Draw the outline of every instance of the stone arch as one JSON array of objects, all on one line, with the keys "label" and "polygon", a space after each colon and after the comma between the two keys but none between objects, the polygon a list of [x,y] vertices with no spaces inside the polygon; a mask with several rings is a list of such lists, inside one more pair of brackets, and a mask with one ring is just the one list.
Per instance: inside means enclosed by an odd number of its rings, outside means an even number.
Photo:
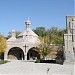
[{"label": "stone arch", "polygon": [[37,51],[38,48],[33,47],[29,49],[27,53],[27,60],[33,60],[40,59],[40,55]]},{"label": "stone arch", "polygon": [[24,60],[24,54],[23,50],[19,47],[13,47],[11,48],[10,48],[7,55],[7,59],[14,60]]}]

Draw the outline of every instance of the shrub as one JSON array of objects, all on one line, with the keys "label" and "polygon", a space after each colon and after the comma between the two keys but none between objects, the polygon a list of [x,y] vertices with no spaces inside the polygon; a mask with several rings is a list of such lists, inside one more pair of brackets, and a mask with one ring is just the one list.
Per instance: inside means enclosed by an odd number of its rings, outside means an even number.
[{"label": "shrub", "polygon": [[35,63],[40,63],[40,60],[36,59]]},{"label": "shrub", "polygon": [[10,61],[4,60],[0,60],[0,64],[4,64]]},{"label": "shrub", "polygon": [[63,60],[56,60],[56,64],[62,64],[63,66]]}]

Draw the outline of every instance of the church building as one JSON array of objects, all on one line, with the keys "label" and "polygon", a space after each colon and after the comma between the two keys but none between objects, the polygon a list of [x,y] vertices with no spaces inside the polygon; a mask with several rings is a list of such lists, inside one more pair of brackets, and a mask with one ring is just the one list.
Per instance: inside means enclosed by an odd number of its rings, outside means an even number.
[{"label": "church building", "polygon": [[30,59],[34,60],[35,58],[38,59],[40,58],[40,56],[36,50],[35,51],[36,46],[37,48],[39,44],[40,46],[40,41],[38,35],[33,32],[30,27],[31,25],[31,21],[28,19],[25,23],[26,27],[24,31],[18,35],[17,39],[16,36],[16,31],[14,30],[12,30],[12,35],[7,41],[7,47],[6,51],[4,55],[4,60],[32,60]]}]

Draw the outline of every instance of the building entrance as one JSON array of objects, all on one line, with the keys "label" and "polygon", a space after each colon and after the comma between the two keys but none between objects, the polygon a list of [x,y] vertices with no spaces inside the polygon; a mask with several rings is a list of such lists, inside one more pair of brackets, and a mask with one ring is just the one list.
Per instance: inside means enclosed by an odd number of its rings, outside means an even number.
[{"label": "building entrance", "polygon": [[40,59],[40,55],[39,54],[36,50],[38,50],[34,47],[30,49],[29,50],[27,54],[27,60],[33,60]]},{"label": "building entrance", "polygon": [[18,47],[14,47],[10,49],[8,53],[8,59],[12,59],[11,60],[13,59],[14,60],[24,60],[24,53],[22,49]]}]

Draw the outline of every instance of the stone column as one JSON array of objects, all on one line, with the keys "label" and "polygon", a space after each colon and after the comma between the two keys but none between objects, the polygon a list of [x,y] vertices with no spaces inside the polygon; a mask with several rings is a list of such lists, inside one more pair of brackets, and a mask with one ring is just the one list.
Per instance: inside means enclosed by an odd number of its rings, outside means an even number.
[{"label": "stone column", "polygon": [[4,60],[7,60],[8,53],[6,51],[4,54]]},{"label": "stone column", "polygon": [[24,60],[27,60],[27,53],[25,53],[24,56]]},{"label": "stone column", "polygon": [[64,34],[64,45],[65,43],[64,51],[64,55],[66,61],[67,59],[67,55],[68,43],[67,36],[68,35]]}]

